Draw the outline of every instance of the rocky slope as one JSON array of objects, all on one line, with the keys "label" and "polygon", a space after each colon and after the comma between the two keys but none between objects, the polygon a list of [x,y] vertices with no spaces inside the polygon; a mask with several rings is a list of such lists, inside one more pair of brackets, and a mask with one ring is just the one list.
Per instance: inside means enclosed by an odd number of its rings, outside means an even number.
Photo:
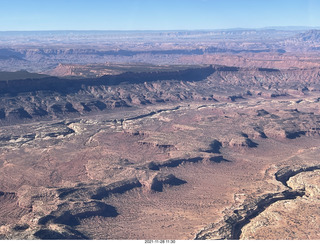
[{"label": "rocky slope", "polygon": [[298,96],[319,90],[319,69],[299,70],[282,70],[261,68],[257,69],[250,69],[221,66],[210,66],[202,68],[192,68],[174,71],[141,72],[137,73],[128,72],[117,75],[108,75],[95,79],[66,79],[51,77],[35,79],[0,81],[1,94],[0,119],[0,124],[24,123],[59,118],[72,118],[92,114],[109,112],[115,109],[128,108],[136,108],[147,104],[174,103],[184,101],[230,101],[243,100],[258,97],[274,99],[281,97]]},{"label": "rocky slope", "polygon": [[[295,98],[285,97],[281,99],[259,98],[228,100],[224,102],[204,101],[182,103],[178,106],[166,103],[142,106],[134,110],[125,110],[94,116],[55,121],[44,121],[1,127],[0,170],[0,200],[2,208],[0,212],[1,227],[0,239],[150,239],[159,237],[171,239],[192,239],[201,228],[223,216],[242,229],[232,236],[241,236],[245,234],[245,229],[272,206],[284,200],[309,195],[301,189],[288,188],[281,182],[290,182],[293,174],[297,176],[314,168],[319,146],[319,127],[318,98],[315,92],[312,96]],[[227,226],[223,235],[228,239],[233,227]],[[303,160],[301,154],[310,157]],[[307,163],[304,168],[300,162]]]},{"label": "rocky slope", "polygon": [[[284,214],[280,214],[279,218],[288,216],[287,207],[288,204],[300,204],[302,197],[305,206],[307,201],[313,206],[313,199],[309,199],[314,197],[318,198],[319,174],[320,165],[315,166],[305,167],[293,169],[290,167],[283,168],[275,174],[276,177],[287,189],[281,192],[271,193],[263,195],[256,199],[248,199],[238,208],[233,211],[232,215],[224,216],[224,220],[216,224],[211,225],[202,230],[197,234],[195,239],[201,240],[210,239],[227,239],[231,240],[244,239],[291,239],[300,238],[313,239],[318,236],[313,236],[318,230],[314,225],[310,230],[309,228],[310,233],[304,236],[298,233],[301,229],[298,231],[294,230],[290,230],[294,236],[286,236],[286,231],[288,226],[282,225],[277,227],[282,229],[282,231],[273,227],[277,225],[277,220],[268,212],[272,211],[277,212],[281,210],[286,212]],[[308,183],[310,179],[304,180],[305,175],[316,180],[316,184]],[[297,216],[295,213],[292,218],[304,220],[304,216]],[[306,226],[304,225],[299,228],[306,228]],[[312,172],[306,175],[304,172]],[[318,200],[315,204],[319,205]],[[279,205],[283,205],[280,209]]]},{"label": "rocky slope", "polygon": [[[65,38],[48,40],[48,32],[43,37],[35,35],[26,44],[8,45],[13,40],[22,41],[23,37],[2,35],[0,42],[7,48],[0,49],[0,66],[15,70],[25,66],[40,70],[53,69],[58,74],[83,76],[65,78],[32,76],[25,79],[0,78],[0,239],[145,239],[149,240],[184,239],[319,239],[319,194],[320,108],[320,64],[317,53],[317,33],[286,32],[273,30],[237,30],[232,31],[210,32],[125,33],[135,42],[128,44],[128,39],[113,32],[110,40],[102,33],[97,32],[95,37],[86,34],[54,33]],[[150,62],[158,65],[134,64],[104,64],[109,60],[119,62]],[[193,66],[170,66],[171,63],[197,63]],[[225,63],[230,66],[208,65]],[[299,45],[306,40],[309,45]],[[90,41],[99,46],[92,47]],[[68,63],[55,67],[59,63]]]},{"label": "rocky slope", "polygon": [[295,190],[304,192],[304,196],[296,198],[295,200],[288,200],[280,201],[272,205],[261,214],[251,221],[252,222],[242,229],[241,239],[283,239],[290,240],[294,239],[317,240],[319,239],[319,218],[318,214],[319,206],[319,170],[314,169],[313,171],[304,171],[290,178],[287,183],[289,187]]}]

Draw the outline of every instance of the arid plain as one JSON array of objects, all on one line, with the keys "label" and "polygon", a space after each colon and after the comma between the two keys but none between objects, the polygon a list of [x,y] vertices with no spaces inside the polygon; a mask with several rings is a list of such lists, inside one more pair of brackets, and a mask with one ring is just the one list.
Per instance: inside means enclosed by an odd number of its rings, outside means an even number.
[{"label": "arid plain", "polygon": [[[137,34],[136,44],[110,41],[107,50],[102,50],[106,40],[98,35],[99,48],[95,49],[80,38],[70,43],[51,43],[46,38],[47,48],[36,48],[46,35],[39,35],[40,41],[28,47],[21,41],[20,46],[0,49],[1,80],[0,131],[0,239],[291,239],[319,239],[320,147],[320,61],[317,57],[320,44],[320,31],[287,31],[271,30],[249,31],[240,30],[225,32],[194,32],[157,34]],[[39,74],[7,69],[15,61],[19,67]],[[141,36],[145,35],[145,43],[141,42]]]}]

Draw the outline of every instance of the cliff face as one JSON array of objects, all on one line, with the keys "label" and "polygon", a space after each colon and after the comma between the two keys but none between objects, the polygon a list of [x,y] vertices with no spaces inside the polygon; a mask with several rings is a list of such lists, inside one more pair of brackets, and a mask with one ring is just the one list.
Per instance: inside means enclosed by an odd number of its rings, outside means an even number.
[{"label": "cliff face", "polygon": [[[249,224],[275,204],[285,201],[295,201],[308,192],[285,188],[281,181],[292,187],[290,181],[293,173],[299,175],[310,169],[299,166],[302,162],[317,160],[319,153],[319,94],[305,89],[300,91],[287,88],[288,97],[261,97],[276,90],[280,83],[275,83],[265,88],[246,82],[244,70],[232,68],[216,67],[214,73],[204,80],[196,81],[163,80],[129,84],[90,86],[83,85],[79,90],[60,92],[50,90],[1,95],[2,103],[0,113],[2,123],[11,126],[0,126],[0,186],[0,201],[5,211],[0,211],[0,239],[88,238],[93,239],[174,239],[193,238],[198,231],[208,224],[226,216],[227,225],[222,221],[220,237],[237,238],[246,234],[246,227],[251,228]],[[283,75],[285,71],[271,70],[250,70],[249,73],[266,77],[264,82]],[[294,91],[308,94],[294,97],[288,93]],[[11,125],[15,123],[29,122],[35,120],[50,120],[34,123]],[[199,237],[212,237],[209,230],[203,232]],[[235,203],[236,207],[230,209],[230,215],[222,211]],[[296,168],[285,168],[283,164],[290,166],[294,162],[298,163]],[[311,161],[307,167],[316,165]],[[96,113],[100,116],[85,116]],[[126,110],[124,106],[133,106]]]},{"label": "cliff face", "polygon": [[319,81],[319,69],[302,70],[249,69],[221,66],[203,68],[191,68],[182,70],[172,71],[140,72],[141,73],[127,72],[116,75],[107,75],[94,79],[65,79],[53,77],[49,77],[38,79],[32,79],[0,81],[0,96],[1,100],[0,111],[0,124],[6,124],[45,120],[43,119],[77,117],[85,114],[106,112],[115,108],[128,107],[134,107],[149,104],[184,101],[236,101],[240,99],[247,99],[253,97],[261,97],[273,99],[280,97],[292,95],[299,95],[320,89]]},{"label": "cliff face", "polygon": [[[292,239],[319,239],[318,227],[314,220],[305,215],[307,212],[311,212],[319,208],[319,165],[315,165],[308,167],[301,167],[295,168],[288,166],[279,170],[275,175],[276,179],[282,183],[286,187],[284,191],[266,194],[261,196],[256,199],[248,199],[237,209],[232,212],[232,214],[225,216],[223,221],[210,225],[202,230],[196,235],[196,239],[256,239]],[[289,220],[286,224],[284,220]],[[307,228],[308,233],[304,232]]]},{"label": "cliff face", "polygon": [[215,69],[211,66],[207,68],[190,69],[168,72],[144,72],[138,73],[128,72],[117,75],[106,75],[96,79],[80,79],[74,80],[62,79],[54,77],[50,77],[39,79],[26,79],[20,80],[0,81],[0,93],[13,93],[32,92],[48,90],[63,93],[68,89],[80,90],[84,87],[93,86],[98,86],[119,85],[122,83],[136,84],[141,83],[162,80],[196,81],[202,80],[206,78],[210,75],[215,72]]}]

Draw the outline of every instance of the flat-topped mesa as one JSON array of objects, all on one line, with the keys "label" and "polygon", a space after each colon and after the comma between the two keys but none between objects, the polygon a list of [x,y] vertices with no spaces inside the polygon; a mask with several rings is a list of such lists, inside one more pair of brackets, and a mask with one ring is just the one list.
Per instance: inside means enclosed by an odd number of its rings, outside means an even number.
[{"label": "flat-topped mesa", "polygon": [[0,93],[15,93],[32,92],[44,90],[55,91],[63,93],[63,94],[69,91],[81,90],[84,86],[119,85],[124,83],[129,84],[137,84],[147,82],[162,80],[194,81],[199,81],[203,80],[216,71],[212,66],[209,66],[204,68],[192,68],[181,70],[166,72],[162,71],[150,72],[141,72],[137,73],[133,72],[127,72],[116,75],[105,75],[99,78],[93,79],[63,79],[55,77],[47,77],[39,79],[25,79],[0,81]]},{"label": "flat-topped mesa", "polygon": [[291,87],[297,83],[309,83],[316,84],[320,70],[318,69],[298,70],[296,69],[282,70],[266,68],[241,68],[217,65],[213,66],[212,65],[205,67],[189,68],[170,71],[136,72],[126,72],[115,75],[104,75],[99,78],[85,79],[68,79],[53,77],[35,78],[8,80],[0,80],[0,94],[10,93],[13,95],[19,93],[43,91],[54,91],[63,94],[67,94],[70,92],[76,92],[80,90],[85,90],[89,87],[108,86],[135,84],[143,84],[146,82],[167,81],[174,80],[179,82],[184,81],[194,82],[206,80],[208,77],[211,82],[219,84],[229,84],[236,85],[240,87],[247,86],[255,86],[264,87],[268,90],[273,87],[281,85],[284,89]]},{"label": "flat-topped mesa", "polygon": [[[146,105],[169,103],[178,103],[182,101],[229,102],[240,102],[257,97],[269,99],[280,99],[286,96],[300,96],[309,94],[320,90],[318,79],[320,73],[319,69],[297,70],[283,70],[260,68],[240,68],[217,65],[204,67],[200,66],[193,67],[187,66],[160,67],[157,71],[149,72],[126,72],[115,75],[106,75],[99,78],[85,79],[68,79],[53,77],[47,77],[38,79],[10,80],[0,81],[0,95],[1,99],[0,112],[0,124],[5,125],[47,120],[59,118],[60,119],[80,117],[89,114],[100,114],[116,109],[125,109],[129,107],[137,108]],[[296,137],[300,135],[288,135],[288,137]]]}]

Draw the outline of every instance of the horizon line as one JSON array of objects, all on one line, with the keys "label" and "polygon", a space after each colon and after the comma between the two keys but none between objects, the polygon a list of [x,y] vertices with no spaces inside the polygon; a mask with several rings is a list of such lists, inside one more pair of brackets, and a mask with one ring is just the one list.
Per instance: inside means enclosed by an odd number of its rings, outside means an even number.
[{"label": "horizon line", "polygon": [[258,30],[275,29],[282,30],[315,29],[320,29],[320,26],[267,26],[265,27],[238,27],[222,28],[210,29],[212,28],[194,29],[133,29],[119,29],[115,30],[109,29],[97,29],[93,30],[83,29],[67,29],[35,30],[0,30],[0,32],[64,32],[69,32],[73,31],[76,32],[93,32],[95,31],[100,32],[98,31],[105,32],[142,32],[161,32],[182,31],[217,31],[238,30]]}]

